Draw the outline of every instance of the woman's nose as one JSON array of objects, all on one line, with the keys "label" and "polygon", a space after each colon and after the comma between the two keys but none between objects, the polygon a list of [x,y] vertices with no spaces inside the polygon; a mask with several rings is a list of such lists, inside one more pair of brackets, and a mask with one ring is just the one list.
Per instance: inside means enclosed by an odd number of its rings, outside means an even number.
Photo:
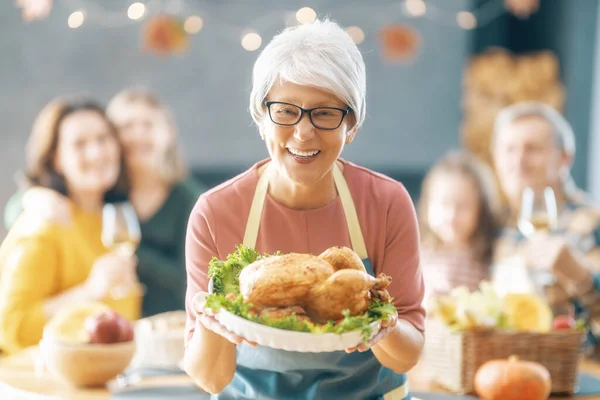
[{"label": "woman's nose", "polygon": [[100,143],[90,143],[86,148],[86,159],[89,161],[95,161],[103,157],[105,153],[107,150],[107,146],[104,145]]},{"label": "woman's nose", "polygon": [[457,211],[455,207],[449,206],[444,210],[444,216],[447,223],[451,223],[455,220],[457,215]]},{"label": "woman's nose", "polygon": [[299,122],[294,126],[294,135],[297,140],[302,142],[310,140],[315,134],[315,128],[311,122],[308,114],[304,114],[301,118]]}]

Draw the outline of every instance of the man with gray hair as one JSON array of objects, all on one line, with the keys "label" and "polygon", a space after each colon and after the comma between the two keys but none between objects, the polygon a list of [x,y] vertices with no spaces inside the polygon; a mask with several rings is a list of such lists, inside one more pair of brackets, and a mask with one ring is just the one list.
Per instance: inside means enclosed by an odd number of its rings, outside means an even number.
[{"label": "man with gray hair", "polygon": [[[600,280],[597,274],[600,270],[600,209],[590,202],[588,195],[576,187],[570,175],[570,168],[575,155],[575,142],[572,128],[560,113],[546,104],[535,102],[521,102],[503,109],[496,118],[492,143],[492,155],[499,182],[507,203],[505,227],[496,247],[497,267],[508,257],[517,254],[523,256],[531,276],[540,276],[541,270],[552,278],[543,282],[537,282],[552,304],[555,313],[574,313],[576,317],[589,317],[590,331],[590,345],[595,346],[600,340]],[[552,215],[546,215],[545,227],[532,221],[519,221],[525,192],[544,198],[548,196],[555,198],[557,218],[553,222]],[[550,200],[550,214],[553,207]]]}]

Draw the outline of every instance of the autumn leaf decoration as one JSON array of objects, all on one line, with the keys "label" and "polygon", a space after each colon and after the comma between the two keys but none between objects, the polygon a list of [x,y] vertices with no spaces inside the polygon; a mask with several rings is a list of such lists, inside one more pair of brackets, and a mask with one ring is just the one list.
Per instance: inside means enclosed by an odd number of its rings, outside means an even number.
[{"label": "autumn leaf decoration", "polygon": [[504,0],[505,8],[514,15],[520,18],[527,18],[538,10],[540,5],[540,0]]},{"label": "autumn leaf decoration", "polygon": [[381,29],[379,36],[381,47],[381,52],[383,59],[389,62],[404,62],[409,61],[415,58],[421,43],[421,35],[415,30],[408,26],[400,24],[392,24],[386,26]]},{"label": "autumn leaf decoration", "polygon": [[174,16],[166,14],[160,14],[153,17],[146,22],[143,31],[143,50],[155,53],[159,55],[167,55],[171,53],[181,53],[187,50],[189,43],[188,36],[184,29],[184,25],[182,20]]}]

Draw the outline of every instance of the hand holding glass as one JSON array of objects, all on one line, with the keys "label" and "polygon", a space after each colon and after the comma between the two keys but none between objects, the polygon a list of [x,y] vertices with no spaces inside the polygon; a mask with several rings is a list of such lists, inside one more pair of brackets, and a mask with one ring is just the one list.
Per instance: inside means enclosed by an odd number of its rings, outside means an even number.
[{"label": "hand holding glass", "polygon": [[558,215],[556,202],[554,192],[550,187],[546,187],[543,191],[535,191],[531,188],[527,187],[523,192],[521,202],[521,207],[518,225],[519,229],[524,236],[529,237],[538,232],[547,233],[556,228],[558,223]]},{"label": "hand holding glass", "polygon": [[[551,187],[547,187],[541,191],[536,191],[528,187],[523,192],[521,202],[521,206],[518,224],[519,231],[527,238],[531,238],[537,234],[546,234],[557,228],[558,224],[558,213],[555,195]],[[537,278],[537,283],[543,286],[550,285],[555,281],[554,276],[551,272],[547,270],[543,271],[538,268],[536,272]]]},{"label": "hand holding glass", "polygon": [[[141,240],[141,233],[139,223],[135,211],[129,202],[123,202],[121,203],[109,203],[104,206],[103,211],[102,241],[105,247],[128,256],[133,256]],[[138,290],[142,288],[133,288],[128,285],[118,285],[111,290],[111,297],[116,298],[124,297],[128,295],[132,289]]]}]

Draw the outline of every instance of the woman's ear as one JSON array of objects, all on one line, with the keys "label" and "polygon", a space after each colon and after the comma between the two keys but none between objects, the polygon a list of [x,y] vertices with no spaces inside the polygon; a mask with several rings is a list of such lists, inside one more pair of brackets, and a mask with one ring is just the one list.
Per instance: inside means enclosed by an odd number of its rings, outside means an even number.
[{"label": "woman's ear", "polygon": [[263,123],[262,120],[258,126],[258,132],[260,136],[263,141],[265,140],[264,126],[263,125],[264,121]]},{"label": "woman's ear", "polygon": [[359,127],[355,126],[353,128],[346,132],[346,135],[345,144],[350,144],[354,139],[357,132],[358,128]]},{"label": "woman's ear", "polygon": [[563,167],[569,170],[570,170],[571,167],[573,162],[573,155],[568,153],[564,151],[561,154],[561,167]]}]

